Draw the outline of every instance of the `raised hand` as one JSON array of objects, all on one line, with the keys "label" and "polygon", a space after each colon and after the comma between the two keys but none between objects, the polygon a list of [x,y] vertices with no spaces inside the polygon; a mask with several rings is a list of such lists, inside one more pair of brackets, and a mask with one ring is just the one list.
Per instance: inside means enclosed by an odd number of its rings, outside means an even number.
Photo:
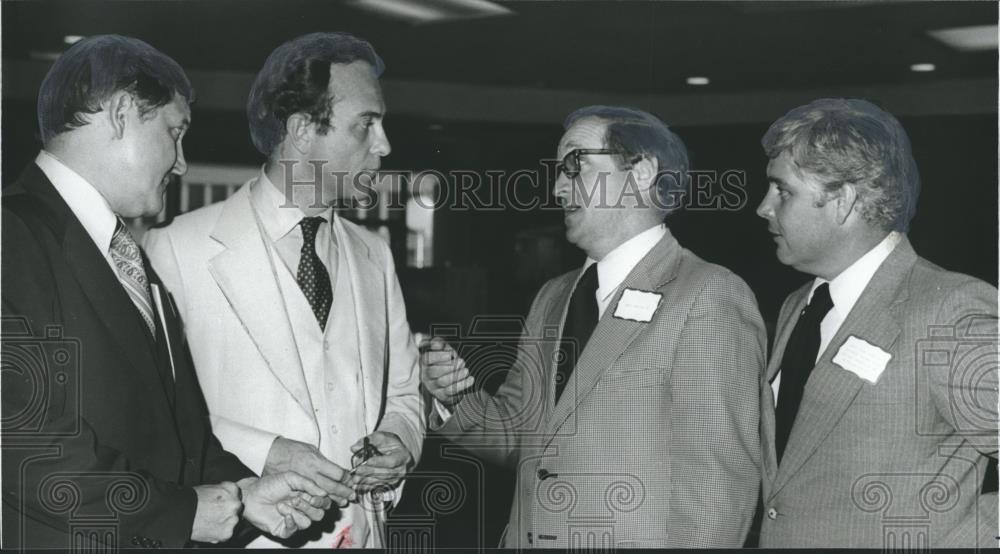
[{"label": "raised hand", "polygon": [[421,381],[425,389],[446,406],[450,407],[457,403],[462,393],[474,384],[474,379],[470,374],[465,362],[449,344],[441,338],[434,337],[421,345],[420,365],[421,373]]}]

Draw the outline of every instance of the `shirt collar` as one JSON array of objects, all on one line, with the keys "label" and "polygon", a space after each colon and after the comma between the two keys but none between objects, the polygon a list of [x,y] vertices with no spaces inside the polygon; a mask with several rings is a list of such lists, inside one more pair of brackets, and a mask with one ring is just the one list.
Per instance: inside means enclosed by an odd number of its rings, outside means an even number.
[{"label": "shirt collar", "polygon": [[[598,300],[605,300],[615,292],[638,263],[663,237],[666,233],[666,224],[660,224],[638,234],[618,246],[597,263],[597,268],[599,283],[597,294]],[[588,258],[584,268],[595,262],[592,258]]]},{"label": "shirt collar", "polygon": [[111,241],[116,227],[118,218],[102,194],[84,178],[50,153],[42,150],[35,159],[36,164],[50,181],[102,253],[106,255],[110,252]]},{"label": "shirt collar", "polygon": [[[305,215],[299,208],[291,205],[286,206],[287,200],[278,188],[270,181],[262,167],[259,177],[252,183],[250,192],[251,200],[260,215],[266,231],[272,241],[278,241],[296,228]],[[333,222],[334,211],[332,207],[318,215],[328,222]]]},{"label": "shirt collar", "polygon": [[903,237],[899,232],[892,231],[882,241],[838,275],[831,282],[816,277],[810,291],[809,299],[811,300],[813,292],[823,283],[829,282],[831,298],[838,313],[845,315],[849,313],[865,289],[880,266],[888,257]]}]

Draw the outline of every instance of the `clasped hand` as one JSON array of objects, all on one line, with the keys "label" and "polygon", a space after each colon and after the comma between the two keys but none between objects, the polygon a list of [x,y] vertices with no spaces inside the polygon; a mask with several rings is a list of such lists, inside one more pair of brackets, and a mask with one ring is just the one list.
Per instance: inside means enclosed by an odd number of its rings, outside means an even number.
[{"label": "clasped hand", "polygon": [[193,541],[213,543],[223,542],[232,537],[233,530],[241,515],[257,528],[280,538],[286,538],[298,530],[306,528],[314,521],[320,520],[332,502],[325,496],[325,491],[312,481],[294,472],[284,472],[261,477],[249,477],[236,483],[226,482],[214,485],[203,485],[194,487],[198,499],[191,537]]}]

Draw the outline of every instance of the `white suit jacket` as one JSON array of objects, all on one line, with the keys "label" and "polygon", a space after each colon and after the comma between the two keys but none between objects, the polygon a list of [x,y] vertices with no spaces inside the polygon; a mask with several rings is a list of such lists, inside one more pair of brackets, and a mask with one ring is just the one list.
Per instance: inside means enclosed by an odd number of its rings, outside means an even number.
[{"label": "white suit jacket", "polygon": [[[252,207],[249,191],[254,178],[227,200],[178,217],[168,227],[149,231],[144,242],[148,256],[174,296],[180,312],[199,380],[205,395],[215,434],[230,451],[258,473],[262,470],[273,438],[280,436],[316,445],[325,414],[317,417],[281,295]],[[337,271],[348,271],[355,298],[356,336],[342,338],[358,344],[363,376],[365,430],[357,430],[358,437],[376,430],[396,433],[417,462],[420,456],[424,431],[417,351],[411,335],[391,253],[384,239],[344,220],[343,249],[348,264]]]}]

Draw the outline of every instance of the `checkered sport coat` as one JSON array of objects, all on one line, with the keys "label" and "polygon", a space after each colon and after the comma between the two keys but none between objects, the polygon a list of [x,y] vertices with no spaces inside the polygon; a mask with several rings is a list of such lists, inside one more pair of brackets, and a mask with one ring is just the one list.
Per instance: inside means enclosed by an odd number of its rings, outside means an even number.
[{"label": "checkered sport coat", "polygon": [[[779,316],[774,353],[761,386],[764,514],[761,535],[761,547],[965,548],[997,546],[997,494],[980,494],[985,468],[997,451],[997,289],[973,277],[946,271],[917,256],[905,237],[880,267],[811,372],[780,466],[775,461],[774,397],[769,383],[778,370],[788,338],[808,295],[809,283],[788,297]],[[873,383],[848,369],[857,366],[836,355],[849,339],[856,345],[859,338],[892,356]]]},{"label": "checkered sport coat", "polygon": [[[508,463],[516,467],[517,484],[504,547],[740,547],[749,528],[758,493],[760,476],[757,385],[764,367],[766,333],[752,292],[740,278],[724,268],[707,263],[681,247],[669,232],[638,264],[613,297],[584,350],[559,402],[554,402],[556,356],[560,356],[559,338],[569,299],[581,270],[552,279],[541,288],[530,310],[516,361],[495,395],[480,391],[463,399],[440,431],[484,458]],[[662,297],[650,322],[632,321],[613,316],[625,288],[656,293]]]}]

